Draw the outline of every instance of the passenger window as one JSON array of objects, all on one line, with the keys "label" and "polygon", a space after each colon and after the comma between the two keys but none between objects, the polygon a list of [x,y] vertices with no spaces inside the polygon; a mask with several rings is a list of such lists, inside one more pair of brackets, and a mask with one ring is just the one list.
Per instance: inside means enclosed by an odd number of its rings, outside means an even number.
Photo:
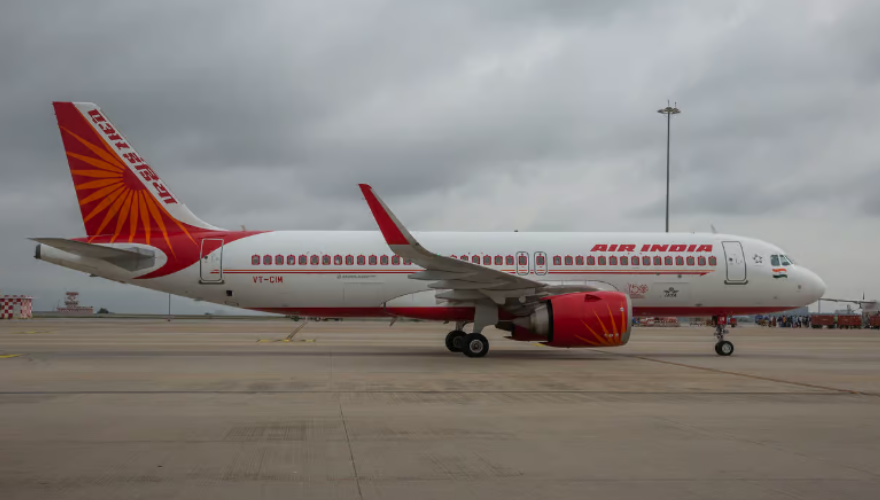
[{"label": "passenger window", "polygon": [[601,266],[605,266],[606,264],[606,258],[605,256],[602,256],[598,257],[598,265]]},{"label": "passenger window", "polygon": [[711,256],[708,258],[708,262],[710,266],[716,266],[717,264],[717,260],[715,256]]},{"label": "passenger window", "polygon": [[697,260],[699,266],[705,266],[706,264],[706,259],[704,256],[700,256]]},{"label": "passenger window", "polygon": [[610,256],[608,259],[609,266],[610,265],[617,265],[617,257],[615,256]]},{"label": "passenger window", "polygon": [[281,255],[276,255],[275,258],[275,265],[283,265],[284,263],[284,257]]},{"label": "passenger window", "polygon": [[505,257],[505,265],[512,266],[514,265],[514,257],[510,255],[509,255]]},{"label": "passenger window", "polygon": [[483,265],[491,265],[491,256],[485,255],[487,256],[483,256]]},{"label": "passenger window", "polygon": [[373,255],[370,255],[368,261],[369,265],[373,266],[377,265],[377,256]]},{"label": "passenger window", "polygon": [[554,256],[553,259],[553,265],[556,266],[561,266],[562,264],[562,260],[560,256]]},{"label": "passenger window", "polygon": [[524,255],[520,255],[518,261],[519,259],[519,264],[520,266],[524,266],[528,265],[528,261],[526,256]]},{"label": "passenger window", "polygon": [[588,266],[592,266],[595,265],[595,258],[592,256],[588,256],[586,260]]},{"label": "passenger window", "polygon": [[312,255],[310,258],[310,264],[313,265],[319,265],[320,261],[320,259],[318,255]]},{"label": "passenger window", "polygon": [[695,264],[695,258],[692,256],[688,256],[687,259],[687,265],[690,266],[694,266]]},{"label": "passenger window", "polygon": [[646,266],[649,266],[651,261],[649,256],[643,256],[642,259],[642,264]]},{"label": "passenger window", "polygon": [[263,264],[266,265],[271,265],[272,263],[272,256],[268,255],[264,255],[263,260]]},{"label": "passenger window", "polygon": [[628,258],[627,256],[624,256],[620,257],[620,265],[625,266],[629,265],[628,264]]},{"label": "passenger window", "polygon": [[354,257],[350,255],[349,255],[345,257],[345,264],[349,266],[355,265],[354,264]]},{"label": "passenger window", "polygon": [[541,266],[545,265],[545,258],[543,255],[539,255],[537,256],[536,257],[536,265]]},{"label": "passenger window", "polygon": [[305,255],[300,255],[299,258],[299,265],[307,265],[308,263],[308,257]]},{"label": "passenger window", "polygon": [[382,255],[380,258],[380,265],[387,266],[389,262],[389,259],[387,255]]},{"label": "passenger window", "polygon": [[324,255],[322,258],[322,264],[325,265],[330,265],[331,263],[331,256],[329,255]]},{"label": "passenger window", "polygon": [[334,265],[339,266],[341,266],[343,263],[343,258],[341,255],[338,255],[334,256]]},{"label": "passenger window", "polygon": [[411,265],[412,263],[413,262],[409,259],[405,259],[404,262],[405,265]]},{"label": "passenger window", "polygon": [[584,260],[583,256],[579,256],[575,257],[575,264],[579,266],[583,266],[584,264]]},{"label": "passenger window", "polygon": [[778,267],[780,264],[778,255],[771,255],[771,266]]},{"label": "passenger window", "polygon": [[570,256],[566,256],[565,259],[565,264],[566,266],[570,266],[573,265],[573,258]]},{"label": "passenger window", "polygon": [[396,265],[395,266],[400,264],[400,257],[396,255],[394,255],[393,257],[392,255],[391,261],[392,265]]},{"label": "passenger window", "polygon": [[260,265],[261,260],[259,255],[253,255],[252,258],[252,265]]},{"label": "passenger window", "polygon": [[471,262],[477,264],[481,263],[480,262],[480,257],[476,255],[473,255],[471,259]]},{"label": "passenger window", "polygon": [[466,255],[462,255],[460,258],[460,260],[464,261],[468,261],[469,259]]},{"label": "passenger window", "polygon": [[296,261],[296,257],[293,255],[288,255],[287,258],[287,264],[290,265],[295,265]]},{"label": "passenger window", "polygon": [[653,258],[653,262],[655,266],[661,266],[662,264],[662,258],[659,256],[654,256]]},{"label": "passenger window", "polygon": [[360,256],[357,256],[357,265],[362,266],[366,264],[366,257],[362,255],[358,255]]},{"label": "passenger window", "polygon": [[503,265],[503,257],[499,255],[497,257],[496,255],[494,259],[496,267],[497,266],[499,266]]},{"label": "passenger window", "polygon": [[676,259],[676,265],[680,266],[684,266],[684,257],[680,256],[677,256]]},{"label": "passenger window", "polygon": [[666,256],[664,259],[664,264],[668,266],[674,265],[673,264],[673,258],[670,256]]}]

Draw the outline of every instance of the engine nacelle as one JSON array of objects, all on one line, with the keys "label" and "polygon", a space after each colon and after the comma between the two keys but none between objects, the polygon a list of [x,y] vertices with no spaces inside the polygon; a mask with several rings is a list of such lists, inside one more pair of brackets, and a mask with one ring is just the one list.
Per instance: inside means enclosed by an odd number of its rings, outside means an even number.
[{"label": "engine nacelle", "polygon": [[632,306],[629,296],[623,293],[612,291],[595,291],[597,292],[573,293],[548,297],[531,315],[516,322],[521,326],[527,327],[531,332],[544,338],[546,345],[554,347],[607,347],[624,345],[628,342],[632,327]]}]

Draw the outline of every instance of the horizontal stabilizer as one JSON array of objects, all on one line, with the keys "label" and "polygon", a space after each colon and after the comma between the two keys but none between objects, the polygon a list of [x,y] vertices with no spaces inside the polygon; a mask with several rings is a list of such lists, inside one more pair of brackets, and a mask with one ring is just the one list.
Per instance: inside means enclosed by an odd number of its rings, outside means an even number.
[{"label": "horizontal stabilizer", "polygon": [[149,250],[133,247],[125,249],[105,246],[60,238],[31,238],[32,240],[59,250],[83,257],[92,258],[102,260],[131,272],[153,267],[155,263],[155,252]]}]

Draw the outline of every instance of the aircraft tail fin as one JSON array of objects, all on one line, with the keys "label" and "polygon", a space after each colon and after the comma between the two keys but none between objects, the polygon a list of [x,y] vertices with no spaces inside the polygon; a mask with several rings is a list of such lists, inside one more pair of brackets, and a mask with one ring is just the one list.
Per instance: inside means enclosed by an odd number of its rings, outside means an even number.
[{"label": "aircraft tail fin", "polygon": [[54,109],[76,191],[87,235],[91,237],[110,235],[113,241],[132,241],[136,235],[148,235],[152,232],[167,234],[183,232],[188,234],[219,229],[203,221],[194,215],[135,150],[131,144],[108,119],[98,106],[92,103],[72,102],[53,102]]}]

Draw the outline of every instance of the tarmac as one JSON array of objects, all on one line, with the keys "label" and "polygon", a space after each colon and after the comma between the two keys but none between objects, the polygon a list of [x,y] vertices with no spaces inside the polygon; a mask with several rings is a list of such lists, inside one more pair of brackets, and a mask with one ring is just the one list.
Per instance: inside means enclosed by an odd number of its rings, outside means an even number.
[{"label": "tarmac", "polygon": [[628,346],[599,350],[561,350],[503,339],[504,332],[488,330],[492,350],[485,359],[473,359],[446,351],[443,341],[448,325],[422,323],[344,322],[310,323],[285,342],[297,324],[292,321],[50,319],[0,322],[0,499],[38,499],[531,499],[880,499],[880,331],[736,328],[728,338],[737,346],[732,358],[717,357],[710,328],[636,328]]}]

